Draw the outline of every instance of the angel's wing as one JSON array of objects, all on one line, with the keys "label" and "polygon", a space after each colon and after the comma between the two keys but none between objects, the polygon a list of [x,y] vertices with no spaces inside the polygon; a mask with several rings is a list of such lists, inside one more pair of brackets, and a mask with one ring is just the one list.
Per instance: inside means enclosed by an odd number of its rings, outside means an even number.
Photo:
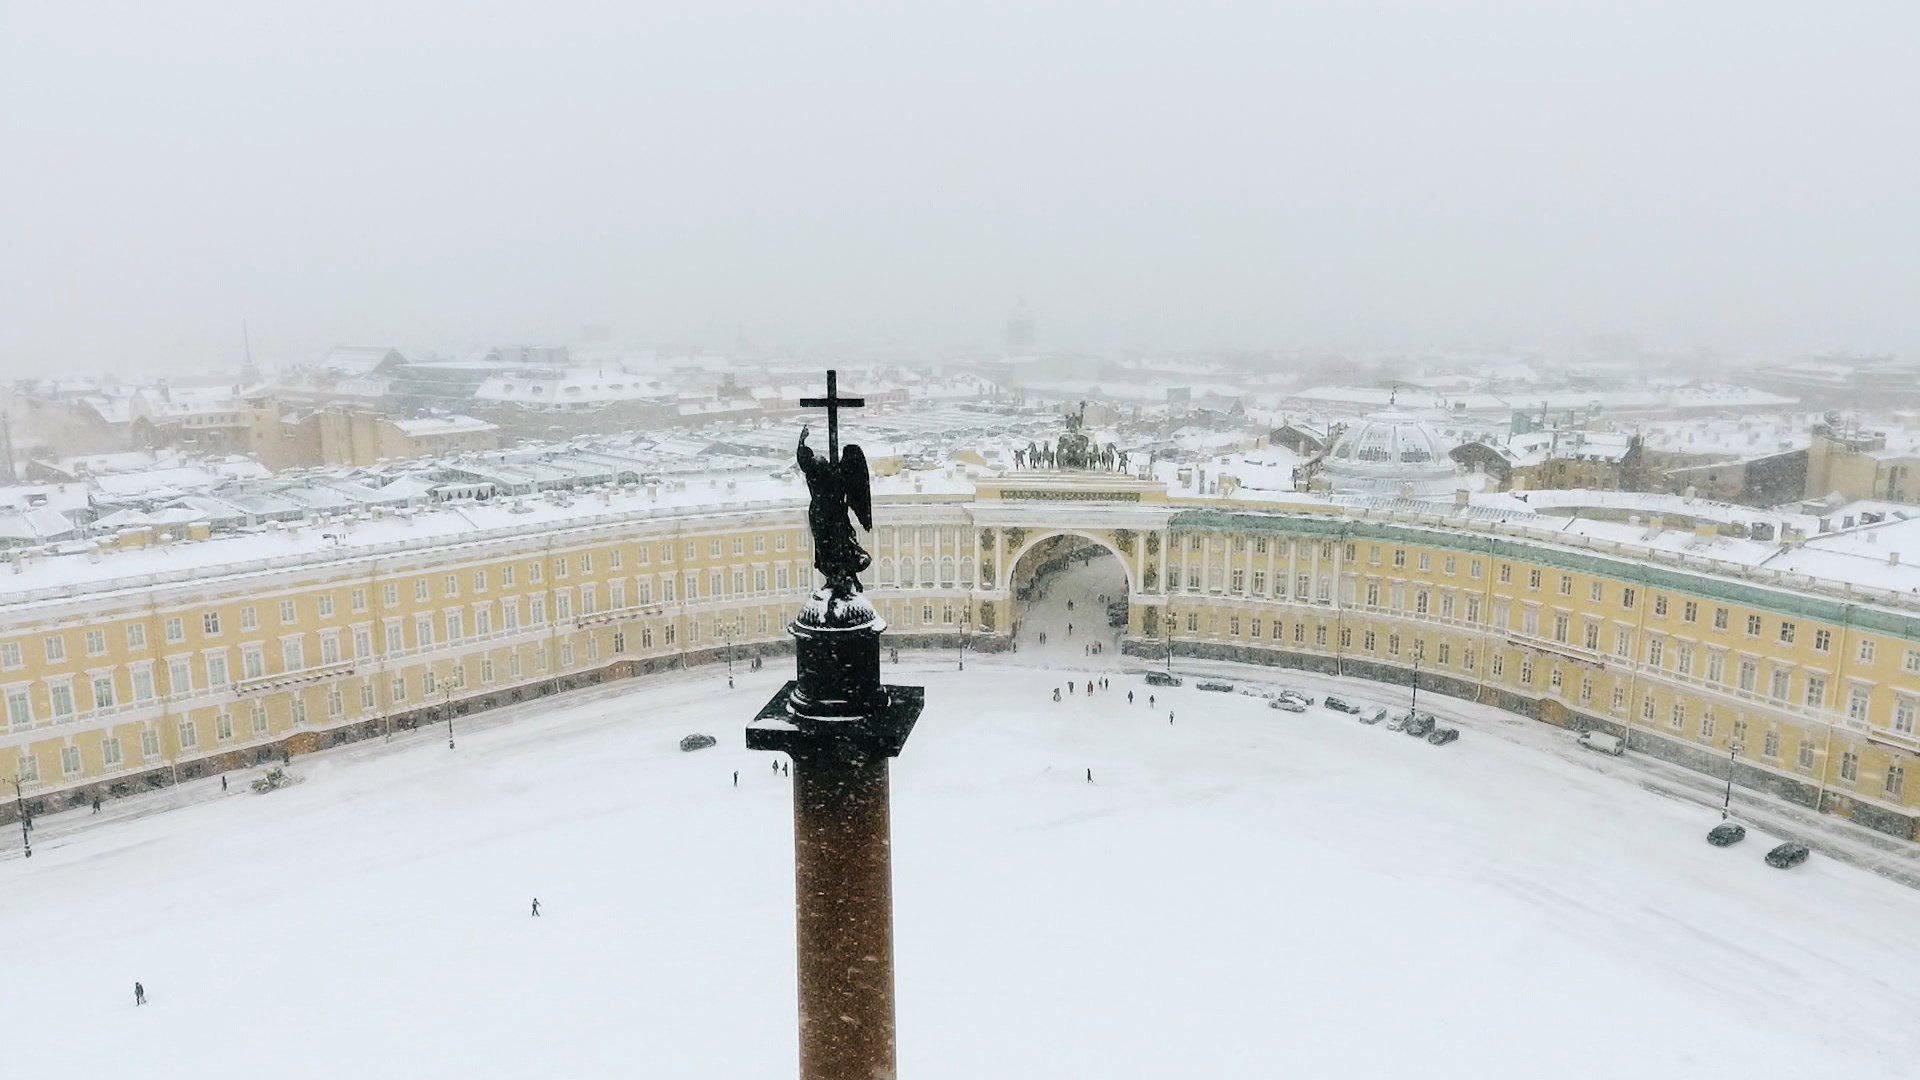
[{"label": "angel's wing", "polygon": [[872,506],[870,478],[864,453],[858,445],[849,445],[842,449],[840,464],[841,476],[848,505],[864,530],[872,531]]}]

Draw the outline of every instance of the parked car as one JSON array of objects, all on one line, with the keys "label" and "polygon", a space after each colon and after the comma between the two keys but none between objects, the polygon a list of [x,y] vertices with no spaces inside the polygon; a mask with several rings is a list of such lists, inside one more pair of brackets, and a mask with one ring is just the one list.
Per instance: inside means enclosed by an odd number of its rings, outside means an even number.
[{"label": "parked car", "polygon": [[1409,718],[1409,714],[1395,714],[1387,721],[1386,728],[1387,730],[1396,732],[1403,731]]},{"label": "parked car", "polygon": [[1457,728],[1445,726],[1436,727],[1425,736],[1429,743],[1438,746],[1442,746],[1457,740],[1460,736]]},{"label": "parked car", "polygon": [[1183,680],[1179,677],[1168,673],[1157,671],[1150,671],[1145,674],[1145,680],[1148,685],[1157,686],[1172,686],[1177,687],[1183,685]]},{"label": "parked car", "polygon": [[1276,696],[1294,701],[1304,706],[1310,706],[1314,704],[1314,697],[1298,690],[1287,688],[1279,691]]},{"label": "parked car", "polygon": [[1322,704],[1326,709],[1356,715],[1362,711],[1359,706],[1348,702],[1343,699],[1330,695],[1323,699]]},{"label": "parked car", "polygon": [[1276,697],[1268,701],[1269,708],[1296,713],[1303,713],[1307,711],[1307,707],[1296,700],[1284,697]]},{"label": "parked car", "polygon": [[713,736],[705,734],[690,734],[680,739],[679,747],[684,753],[712,747],[716,745],[717,741]]},{"label": "parked car", "polygon": [[1196,683],[1196,689],[1204,691],[1231,693],[1235,688],[1233,683],[1214,681],[1201,681]]},{"label": "parked car", "polygon": [[1582,747],[1616,756],[1622,755],[1625,747],[1624,741],[1617,736],[1597,731],[1586,731],[1579,735],[1577,741]]},{"label": "parked car", "polygon": [[1794,842],[1785,842],[1771,849],[1765,857],[1766,864],[1776,868],[1785,869],[1796,866],[1806,861],[1810,855],[1809,850],[1805,845]]},{"label": "parked car", "polygon": [[1435,718],[1429,713],[1414,712],[1410,711],[1405,719],[1402,730],[1407,734],[1416,737],[1424,737],[1435,729],[1436,723]]},{"label": "parked car", "polygon": [[1712,828],[1707,835],[1707,841],[1710,845],[1718,847],[1727,847],[1738,843],[1746,837],[1746,831],[1744,826],[1731,822],[1724,822]]},{"label": "parked car", "polygon": [[1387,719],[1390,711],[1384,707],[1378,707],[1370,714],[1366,714],[1361,717],[1361,722],[1370,725],[1376,725]]}]

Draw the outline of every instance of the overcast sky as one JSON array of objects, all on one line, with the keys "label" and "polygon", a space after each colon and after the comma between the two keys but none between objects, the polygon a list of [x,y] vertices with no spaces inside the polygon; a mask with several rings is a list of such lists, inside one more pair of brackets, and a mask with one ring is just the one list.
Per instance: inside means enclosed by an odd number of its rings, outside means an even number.
[{"label": "overcast sky", "polygon": [[299,357],[330,344],[566,340],[584,323],[608,323],[620,341],[728,346],[736,335],[789,348],[993,346],[1017,291],[1031,298],[1044,345],[1322,347],[1586,342],[1601,332],[1716,349],[1914,349],[1920,342],[1919,5],[1698,0],[1651,4],[1289,4],[1182,12],[1128,5],[729,5],[719,2],[130,0],[0,0],[0,375],[235,362],[243,317],[269,358]]}]

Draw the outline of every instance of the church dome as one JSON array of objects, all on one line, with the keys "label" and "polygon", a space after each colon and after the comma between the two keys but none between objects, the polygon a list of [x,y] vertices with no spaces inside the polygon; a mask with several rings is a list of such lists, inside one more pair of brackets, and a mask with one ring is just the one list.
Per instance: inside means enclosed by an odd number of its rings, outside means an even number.
[{"label": "church dome", "polygon": [[1420,487],[1450,483],[1457,469],[1448,454],[1449,444],[1429,425],[1410,414],[1390,407],[1354,423],[1336,439],[1323,462],[1324,471],[1336,491],[1396,492],[1408,483]]}]

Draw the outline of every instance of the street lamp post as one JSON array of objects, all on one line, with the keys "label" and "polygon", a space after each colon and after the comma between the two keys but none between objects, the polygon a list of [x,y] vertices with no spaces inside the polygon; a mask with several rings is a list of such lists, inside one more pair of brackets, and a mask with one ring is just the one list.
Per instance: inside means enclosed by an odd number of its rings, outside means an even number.
[{"label": "street lamp post", "polygon": [[16,776],[7,780],[15,787],[17,815],[20,821],[23,840],[24,856],[29,859],[32,854],[29,828],[23,799],[21,783]]},{"label": "street lamp post", "polygon": [[1410,712],[1417,711],[1418,680],[1423,653],[1423,649],[1417,641],[1413,650],[1413,667],[1412,692],[1410,706]]},{"label": "street lamp post", "polygon": [[963,619],[959,641],[960,650],[958,664],[958,670],[964,671],[965,654],[971,622],[971,600],[969,597],[963,609]]},{"label": "street lamp post", "polygon": [[1165,657],[1167,674],[1171,677],[1172,671],[1171,664],[1173,653],[1173,639],[1175,627],[1175,614],[1170,602],[1166,611],[1165,637],[1166,641]]},{"label": "street lamp post", "polygon": [[450,676],[443,681],[443,709],[445,713],[448,732],[448,744],[449,750],[455,749],[454,714],[451,702],[452,681]]},{"label": "street lamp post", "polygon": [[727,645],[727,660],[728,682],[729,689],[734,688],[734,648],[735,626],[730,623],[725,626],[723,631]]},{"label": "street lamp post", "polygon": [[1729,765],[1723,807],[1723,820],[1729,819],[1730,815],[1731,794],[1737,755],[1742,746],[1737,742],[1729,742]]}]

